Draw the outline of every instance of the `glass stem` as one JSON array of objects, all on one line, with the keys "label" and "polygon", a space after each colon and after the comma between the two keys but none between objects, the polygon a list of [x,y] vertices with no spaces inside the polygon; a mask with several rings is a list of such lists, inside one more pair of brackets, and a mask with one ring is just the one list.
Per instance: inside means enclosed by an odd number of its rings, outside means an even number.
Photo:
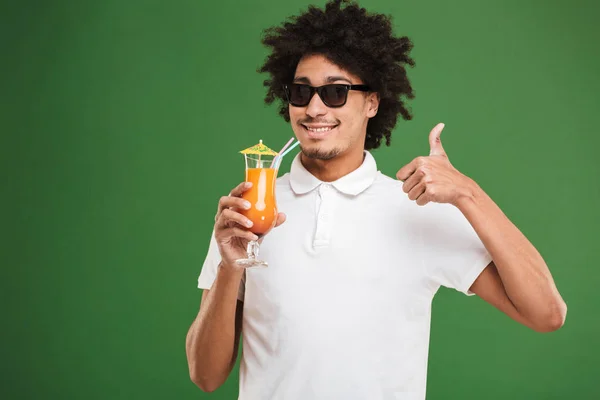
[{"label": "glass stem", "polygon": [[247,251],[248,259],[252,259],[254,260],[258,259],[259,253],[259,243],[256,241],[249,241],[247,247]]}]

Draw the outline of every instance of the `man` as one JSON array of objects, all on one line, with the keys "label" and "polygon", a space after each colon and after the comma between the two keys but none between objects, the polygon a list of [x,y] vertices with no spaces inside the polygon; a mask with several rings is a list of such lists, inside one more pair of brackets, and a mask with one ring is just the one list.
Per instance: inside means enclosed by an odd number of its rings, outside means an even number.
[{"label": "man", "polygon": [[238,212],[248,206],[240,197],[249,185],[242,183],[220,200],[210,248],[199,278],[199,287],[204,289],[200,310],[189,331],[186,346],[191,379],[204,391],[213,391],[224,382],[235,364],[240,336],[243,331],[243,352],[240,373],[240,399],[425,399],[431,301],[441,285],[477,295],[518,322],[543,333],[558,329],[564,322],[567,309],[540,254],[474,181],[453,168],[440,140],[443,124],[436,125],[429,135],[430,155],[418,158],[399,169],[396,181],[379,173],[371,153],[385,139],[387,145],[398,114],[411,119],[402,99],[414,97],[404,66],[415,64],[408,54],[413,45],[406,37],[394,38],[388,18],[370,14],[353,3],[345,6],[339,0],[328,3],[324,11],[314,7],[282,26],[268,30],[263,42],[273,50],[260,71],[268,73],[266,103],[282,100],[281,115],[289,122],[302,147],[289,172],[276,181],[279,214],[275,230],[266,236],[261,246],[261,258],[269,261],[269,268],[245,271],[234,262],[245,257],[246,243],[256,237],[247,229],[249,221]]}]

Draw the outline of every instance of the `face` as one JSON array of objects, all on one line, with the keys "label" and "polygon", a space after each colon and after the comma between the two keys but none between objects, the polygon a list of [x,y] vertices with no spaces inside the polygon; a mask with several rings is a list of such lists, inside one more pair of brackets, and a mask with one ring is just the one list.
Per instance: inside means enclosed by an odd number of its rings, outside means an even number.
[{"label": "face", "polygon": [[[349,90],[346,105],[338,108],[332,108],[325,105],[319,95],[315,93],[307,106],[301,107],[289,105],[290,121],[294,132],[299,142],[304,155],[313,159],[328,160],[346,153],[363,151],[368,119],[376,115],[378,104],[378,96],[374,93]],[[355,85],[364,84],[358,77],[342,69],[321,55],[311,55],[301,59],[296,69],[293,83],[306,84],[316,87],[328,84],[351,84]]]}]

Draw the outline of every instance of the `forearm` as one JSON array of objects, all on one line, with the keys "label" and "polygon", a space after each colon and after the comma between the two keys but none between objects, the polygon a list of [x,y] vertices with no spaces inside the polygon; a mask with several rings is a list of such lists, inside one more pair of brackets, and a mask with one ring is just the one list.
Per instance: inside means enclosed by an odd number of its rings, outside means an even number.
[{"label": "forearm", "polygon": [[213,391],[226,380],[235,362],[236,350],[236,336],[235,332],[237,297],[239,287],[243,272],[231,270],[219,267],[216,279],[203,301],[201,308],[186,337],[186,350],[190,375],[191,379],[202,389],[206,391]]},{"label": "forearm", "polygon": [[550,272],[543,258],[532,244],[506,216],[495,203],[474,181],[465,194],[458,200],[456,205],[466,217],[491,255],[508,297],[520,315],[536,326],[554,325],[561,325],[566,313],[566,307],[555,285]]}]

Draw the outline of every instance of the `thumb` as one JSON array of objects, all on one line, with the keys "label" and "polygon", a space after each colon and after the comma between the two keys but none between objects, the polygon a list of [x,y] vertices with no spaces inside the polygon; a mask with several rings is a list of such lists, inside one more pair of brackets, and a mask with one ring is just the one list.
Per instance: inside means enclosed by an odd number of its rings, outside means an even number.
[{"label": "thumb", "polygon": [[[276,221],[274,228],[276,228],[283,224],[286,220],[286,214],[282,213],[278,213]],[[262,236],[258,241],[261,245],[263,241],[265,237],[265,236]],[[270,233],[270,229],[269,231],[268,235]]]},{"label": "thumb", "polygon": [[447,157],[447,156],[441,142],[441,133],[445,126],[443,123],[439,123],[432,129],[429,135],[430,152],[430,156],[436,155],[443,156]]},{"label": "thumb", "polygon": [[277,227],[284,223],[286,219],[286,215],[283,213],[278,213],[277,219],[276,222],[275,227]]}]

